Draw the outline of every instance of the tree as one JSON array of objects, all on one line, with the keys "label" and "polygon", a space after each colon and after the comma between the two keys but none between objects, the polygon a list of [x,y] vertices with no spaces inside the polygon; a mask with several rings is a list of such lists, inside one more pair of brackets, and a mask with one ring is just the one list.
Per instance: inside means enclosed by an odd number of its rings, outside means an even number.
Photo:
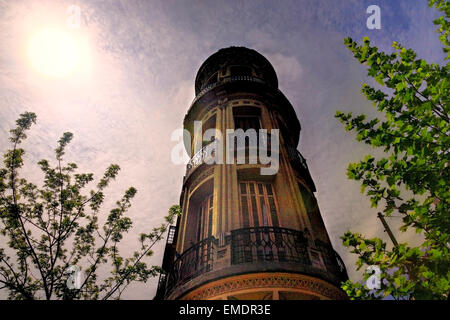
[{"label": "tree", "polygon": [[[0,288],[8,290],[10,299],[102,299],[119,298],[127,286],[133,282],[146,282],[149,278],[157,275],[162,270],[157,266],[148,266],[145,260],[152,255],[152,248],[162,237],[169,226],[180,212],[179,206],[175,205],[170,208],[164,224],[154,228],[148,233],[139,235],[140,248],[129,257],[122,257],[118,248],[123,236],[132,226],[132,220],[125,215],[137,190],[131,186],[107,216],[101,229],[99,221],[100,210],[105,197],[104,190],[117,175],[120,169],[118,165],[111,164],[97,184],[96,188],[86,196],[83,191],[94,178],[92,173],[76,173],[77,167],[76,163],[64,163],[63,158],[65,149],[73,137],[72,133],[65,132],[59,141],[55,151],[56,165],[52,167],[49,161],[41,159],[38,163],[44,175],[44,181],[41,188],[19,176],[25,151],[18,147],[26,137],[26,132],[37,119],[34,113],[26,112],[16,121],[17,127],[10,131],[12,147],[4,156],[4,168],[0,168],[0,230],[2,238],[1,244],[7,244],[7,248],[0,247]],[[77,278],[76,270],[82,270],[84,274]]]},{"label": "tree", "polygon": [[[449,65],[441,66],[417,58],[414,51],[393,42],[394,53],[390,54],[378,51],[365,37],[361,46],[349,38],[345,39],[345,44],[359,62],[368,66],[368,73],[380,86],[387,87],[386,92],[363,83],[362,92],[383,115],[382,119],[366,120],[365,115],[354,116],[337,111],[336,116],[345,126],[345,130],[357,131],[357,139],[375,148],[383,148],[385,156],[378,160],[370,154],[358,163],[351,163],[347,170],[348,178],[361,182],[362,190],[370,199],[373,207],[382,207],[385,216],[389,217],[394,213],[401,216],[403,223],[399,231],[413,230],[422,235],[423,240],[419,246],[410,246],[406,243],[398,244],[389,249],[384,241],[378,238],[367,239],[360,234],[348,231],[342,236],[343,244],[358,256],[357,267],[374,265],[380,269],[381,288],[370,290],[363,284],[346,281],[342,286],[351,299],[375,299],[390,295],[396,299],[449,299],[450,273],[449,234],[450,228],[449,205],[450,196],[449,183],[450,142],[449,109]],[[434,6],[445,14],[433,22],[439,26],[440,37],[447,61],[450,57],[448,37],[450,5],[447,1],[429,0],[429,7]],[[371,276],[366,272],[365,281]]]}]

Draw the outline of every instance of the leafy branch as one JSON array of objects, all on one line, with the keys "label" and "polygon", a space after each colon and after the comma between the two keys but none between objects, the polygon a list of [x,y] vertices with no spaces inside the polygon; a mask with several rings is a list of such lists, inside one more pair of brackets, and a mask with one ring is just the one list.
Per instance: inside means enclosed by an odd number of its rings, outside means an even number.
[{"label": "leafy branch", "polygon": [[[10,299],[98,299],[119,298],[127,286],[133,282],[144,282],[160,273],[159,266],[150,266],[143,260],[153,255],[152,248],[162,238],[169,225],[173,224],[180,212],[178,205],[171,207],[164,223],[147,234],[140,234],[140,249],[127,258],[121,256],[118,247],[125,234],[132,228],[132,221],[126,214],[137,191],[133,186],[129,188],[108,215],[102,227],[99,223],[100,211],[105,198],[104,193],[121,168],[115,164],[109,166],[97,184],[96,189],[89,192],[89,197],[82,192],[94,179],[93,173],[78,173],[76,163],[65,163],[63,157],[66,149],[73,137],[72,133],[64,132],[55,150],[56,166],[52,167],[47,159],[37,162],[44,175],[43,186],[39,187],[23,178],[19,178],[19,171],[23,164],[24,150],[18,147],[26,137],[26,132],[36,120],[35,113],[25,112],[16,122],[16,127],[11,132],[12,149],[4,154],[4,168],[0,168],[0,234],[7,239],[8,251],[0,247],[0,288],[8,290]],[[83,270],[84,279],[78,288],[68,288],[67,281],[71,279],[67,272],[70,266],[79,266]]]}]

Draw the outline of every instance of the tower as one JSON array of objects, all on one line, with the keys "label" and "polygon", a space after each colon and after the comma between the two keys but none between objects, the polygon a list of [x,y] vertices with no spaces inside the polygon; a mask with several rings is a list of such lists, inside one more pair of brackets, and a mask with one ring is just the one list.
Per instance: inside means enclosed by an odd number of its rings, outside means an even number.
[{"label": "tower", "polygon": [[[207,59],[199,69],[195,82],[195,98],[184,117],[184,127],[193,139],[185,139],[185,147],[192,156],[187,166],[180,199],[182,214],[175,227],[170,230],[162,267],[167,273],[161,276],[156,298],[175,299],[346,299],[345,293],[339,288],[340,282],[348,279],[344,264],[332,247],[314,195],[316,190],[305,160],[297,149],[301,127],[292,105],[278,88],[278,79],[273,67],[267,59],[254,50],[242,47],[229,47],[218,51]],[[259,134],[256,145],[238,145],[233,137],[225,134],[227,130],[253,130],[267,129],[267,137]],[[250,162],[252,151],[259,155],[262,139],[268,146],[270,156],[277,159],[276,172],[264,175],[262,169],[274,165],[260,160]],[[225,159],[227,144],[236,148],[231,155],[234,163],[212,163],[205,160],[221,153]],[[214,129],[222,133],[222,137],[207,135],[208,129]],[[237,161],[236,157],[242,149],[245,153],[245,163]],[[279,148],[270,148],[279,141]]]}]

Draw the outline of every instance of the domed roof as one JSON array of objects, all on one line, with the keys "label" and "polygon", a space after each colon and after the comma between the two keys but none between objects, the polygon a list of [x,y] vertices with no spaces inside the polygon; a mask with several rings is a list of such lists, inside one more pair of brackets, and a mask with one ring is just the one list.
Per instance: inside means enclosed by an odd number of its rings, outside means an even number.
[{"label": "domed roof", "polygon": [[276,73],[273,67],[266,58],[255,50],[244,47],[237,47],[234,46],[221,49],[209,57],[200,67],[195,80],[195,86],[196,96],[205,86],[212,75],[220,70],[229,66],[245,66],[250,67],[255,70],[264,81],[270,86],[278,89],[278,81]]}]

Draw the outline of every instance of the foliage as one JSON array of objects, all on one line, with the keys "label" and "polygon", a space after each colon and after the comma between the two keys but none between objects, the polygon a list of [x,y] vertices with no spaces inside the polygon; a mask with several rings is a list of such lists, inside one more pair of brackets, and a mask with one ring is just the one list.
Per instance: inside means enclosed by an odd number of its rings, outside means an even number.
[{"label": "foliage", "polygon": [[[94,190],[86,196],[83,191],[94,178],[92,173],[77,173],[77,164],[63,162],[65,149],[74,136],[69,132],[64,133],[55,151],[56,165],[51,167],[49,160],[42,160],[38,163],[44,175],[43,187],[39,187],[19,176],[19,170],[23,165],[24,150],[18,147],[26,137],[26,132],[37,119],[34,113],[26,112],[16,121],[17,127],[12,130],[10,139],[13,148],[4,155],[4,168],[0,168],[0,230],[2,237],[2,244],[6,243],[9,248],[0,248],[0,287],[8,290],[10,299],[100,299],[119,298],[126,287],[134,281],[144,282],[160,273],[160,268],[156,266],[149,266],[143,261],[152,254],[152,248],[162,237],[168,227],[180,212],[179,207],[175,205],[170,208],[163,225],[153,228],[150,233],[140,235],[140,248],[129,257],[122,257],[118,247],[124,235],[132,226],[132,220],[125,215],[137,190],[131,186],[107,216],[101,228],[99,222],[100,210],[105,198],[104,191],[111,181],[115,179],[120,169],[118,165],[112,163],[107,169]],[[70,290],[67,284],[70,275],[68,271],[71,266],[78,266],[84,273],[78,286]]]},{"label": "foliage", "polygon": [[[380,267],[382,281],[380,289],[369,290],[361,284],[348,281],[342,286],[351,299],[372,299],[390,295],[397,299],[447,299],[450,288],[450,277],[449,232],[450,228],[449,205],[450,196],[449,185],[450,138],[449,113],[449,65],[441,66],[417,58],[414,51],[393,42],[394,53],[390,54],[378,51],[365,37],[361,46],[348,37],[344,42],[359,62],[368,66],[368,75],[388,90],[382,91],[364,83],[361,91],[383,115],[382,119],[367,120],[364,115],[355,116],[337,111],[336,116],[345,126],[345,130],[357,131],[357,140],[377,148],[383,148],[385,156],[379,160],[370,154],[358,163],[350,163],[347,172],[348,178],[362,182],[362,190],[370,199],[373,207],[383,207],[384,214],[388,217],[395,213],[401,215],[403,223],[399,231],[414,230],[423,236],[423,241],[417,248],[404,243],[389,249],[380,238],[366,239],[362,235],[348,231],[342,237],[344,245],[352,248],[352,252],[358,255],[357,267],[373,265]],[[445,14],[435,21],[448,61],[449,45],[448,39],[450,6],[448,1],[432,1],[428,5],[433,6]],[[365,274],[365,280],[371,275]]]}]

